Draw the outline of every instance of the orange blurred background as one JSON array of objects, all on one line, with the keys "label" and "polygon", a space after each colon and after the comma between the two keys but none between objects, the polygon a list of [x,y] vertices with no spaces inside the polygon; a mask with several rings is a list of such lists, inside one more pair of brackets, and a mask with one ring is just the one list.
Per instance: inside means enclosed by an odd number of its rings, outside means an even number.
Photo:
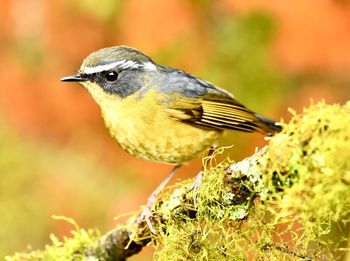
[{"label": "orange blurred background", "polygon": [[[0,27],[0,170],[1,174],[0,189],[0,256],[25,250],[28,244],[36,248],[43,248],[44,244],[49,242],[49,234],[68,235],[73,226],[65,222],[51,219],[51,215],[62,215],[74,218],[83,228],[98,227],[103,233],[125,219],[113,220],[115,216],[137,210],[170,170],[171,166],[146,162],[134,158],[123,152],[109,136],[100,117],[99,109],[87,92],[77,84],[62,84],[59,79],[76,71],[85,56],[99,48],[116,45],[128,45],[143,51],[159,63],[187,71],[233,92],[238,100],[259,113],[275,119],[289,120],[288,107],[292,108],[299,112],[312,101],[325,100],[329,103],[344,103],[350,96],[350,2],[346,0],[330,1],[325,0],[313,1],[295,0],[287,4],[280,1],[212,0],[128,0],[80,0],[76,1],[62,0],[51,1],[37,0],[1,0],[0,5],[1,22]],[[266,143],[261,135],[231,133],[224,138],[223,145],[234,145],[228,152],[231,158],[239,160],[253,153],[256,147],[261,147]],[[182,169],[174,180],[195,176],[200,167],[200,160],[194,160]],[[144,260],[146,255],[151,258],[150,249],[133,260]]]}]

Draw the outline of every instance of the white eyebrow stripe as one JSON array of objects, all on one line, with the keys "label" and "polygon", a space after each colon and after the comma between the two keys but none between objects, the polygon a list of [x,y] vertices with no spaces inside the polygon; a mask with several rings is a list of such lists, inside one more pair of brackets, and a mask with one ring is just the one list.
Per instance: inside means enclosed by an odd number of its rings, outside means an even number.
[{"label": "white eyebrow stripe", "polygon": [[[128,67],[134,66],[135,68],[138,68],[138,66],[136,67],[135,66],[136,63],[131,61],[124,60],[120,60],[122,61],[119,61],[103,65],[99,65],[94,67],[87,67],[83,68],[83,72],[87,74],[99,73],[100,72],[107,71],[116,67],[125,68],[126,68],[125,66],[127,63]],[[123,66],[121,65],[126,64]]]},{"label": "white eyebrow stripe", "polygon": [[123,60],[119,61],[103,65],[99,65],[94,67],[86,67],[82,68],[82,71],[86,74],[92,74],[110,70],[117,67],[121,69],[125,69],[134,68],[132,69],[143,68],[149,71],[157,71],[156,67],[153,63],[149,62],[143,63],[138,63],[133,61],[127,60]]},{"label": "white eyebrow stripe", "polygon": [[157,71],[157,69],[156,65],[151,62],[145,62],[147,63],[143,63],[143,67],[145,70],[152,71]]}]

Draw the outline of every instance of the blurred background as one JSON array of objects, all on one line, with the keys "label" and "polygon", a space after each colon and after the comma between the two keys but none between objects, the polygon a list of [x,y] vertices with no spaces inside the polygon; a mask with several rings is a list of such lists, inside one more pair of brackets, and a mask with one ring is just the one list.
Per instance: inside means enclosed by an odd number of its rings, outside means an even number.
[{"label": "blurred background", "polygon": [[[100,117],[99,109],[87,92],[80,85],[61,83],[59,79],[76,71],[85,56],[99,48],[116,45],[128,45],[139,49],[152,57],[156,62],[185,70],[234,93],[237,99],[250,108],[268,117],[288,122],[291,116],[288,107],[301,113],[303,107],[309,107],[311,98],[314,102],[324,99],[327,103],[344,103],[350,96],[350,0],[291,1],[287,4],[282,1],[212,0],[75,0],[0,0],[0,7],[0,181],[0,256],[27,249],[29,244],[33,248],[42,248],[49,241],[49,233],[69,236],[69,231],[74,228],[66,222],[51,219],[51,215],[63,215],[73,218],[83,228],[97,227],[104,233],[126,218],[115,220],[115,216],[135,211],[146,202],[148,196],[167,174],[171,166],[146,162],[134,158],[123,152],[109,136]],[[261,135],[231,133],[224,138],[223,145],[234,145],[227,153],[230,157],[237,161],[251,154],[266,143]],[[182,169],[174,180],[195,176],[201,165],[200,160],[194,160]],[[144,260],[152,255],[152,249],[147,249],[139,256],[131,260]]]}]

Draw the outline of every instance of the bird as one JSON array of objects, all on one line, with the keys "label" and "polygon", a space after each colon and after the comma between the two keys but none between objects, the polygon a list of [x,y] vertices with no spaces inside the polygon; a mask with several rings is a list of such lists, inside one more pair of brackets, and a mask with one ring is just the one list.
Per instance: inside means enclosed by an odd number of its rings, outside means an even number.
[{"label": "bird", "polygon": [[235,99],[231,93],[208,82],[181,70],[158,64],[148,56],[137,49],[125,46],[112,46],[94,51],[84,59],[79,69],[75,74],[61,78],[62,82],[79,82],[86,88],[100,108],[105,125],[113,139],[129,154],[144,160],[174,165],[173,169],[164,180],[151,195],[141,216],[146,219],[148,225],[152,226],[149,220],[150,210],[159,193],[163,189],[179,167],[190,160],[196,157],[216,144],[225,131],[230,130],[245,132],[258,132],[266,135],[278,132],[282,129],[276,122],[258,114],[247,108]]}]

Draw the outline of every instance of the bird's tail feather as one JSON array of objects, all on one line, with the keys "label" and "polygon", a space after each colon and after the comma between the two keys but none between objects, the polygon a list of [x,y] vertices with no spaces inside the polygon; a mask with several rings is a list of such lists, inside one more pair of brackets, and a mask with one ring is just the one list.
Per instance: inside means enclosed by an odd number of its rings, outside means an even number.
[{"label": "bird's tail feather", "polygon": [[267,118],[258,114],[255,114],[256,117],[260,120],[261,120],[262,124],[263,124],[262,127],[267,133],[271,133],[280,132],[282,129],[282,127],[278,125],[277,126],[277,122]]}]

